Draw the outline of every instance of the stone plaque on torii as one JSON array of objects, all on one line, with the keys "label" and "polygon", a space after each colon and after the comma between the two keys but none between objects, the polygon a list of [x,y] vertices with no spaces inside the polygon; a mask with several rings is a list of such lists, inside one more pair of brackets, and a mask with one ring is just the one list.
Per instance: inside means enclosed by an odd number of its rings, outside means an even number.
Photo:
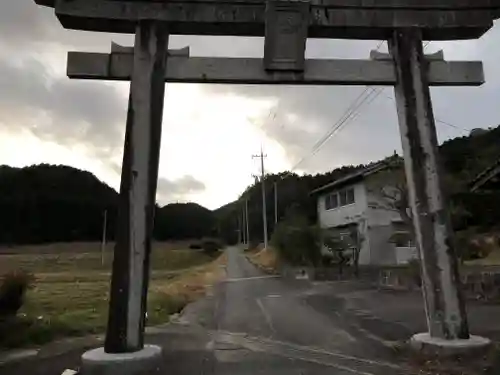
[{"label": "stone plaque on torii", "polygon": [[[470,338],[449,217],[442,190],[435,124],[428,86],[481,85],[484,81],[481,62],[447,62],[441,54],[428,56],[423,53],[422,40],[450,40],[479,38],[492,27],[494,20],[500,17],[500,0],[228,0],[223,2],[216,0],[34,0],[38,4],[52,7],[63,27],[72,29],[135,34],[134,47],[112,46],[110,54],[70,52],[68,56],[68,74],[71,78],[121,80],[131,80],[120,191],[119,219],[113,265],[109,316],[104,350],[85,353],[83,360],[83,371],[115,363],[112,356],[133,352],[142,362],[156,349],[144,346],[145,311],[149,273],[149,261],[158,170],[165,81],[170,82],[329,85],[385,85],[394,86],[416,242],[422,261],[423,290],[429,333],[415,337],[415,342],[422,344],[437,339],[444,343],[459,340],[468,345],[476,344]],[[264,58],[225,58],[189,57],[189,49],[168,50],[168,37],[175,34],[253,36],[265,37]],[[305,59],[305,45],[308,38],[379,39],[388,41],[390,54],[373,53],[370,60],[329,60]],[[128,364],[124,370],[133,372],[134,365]]]}]

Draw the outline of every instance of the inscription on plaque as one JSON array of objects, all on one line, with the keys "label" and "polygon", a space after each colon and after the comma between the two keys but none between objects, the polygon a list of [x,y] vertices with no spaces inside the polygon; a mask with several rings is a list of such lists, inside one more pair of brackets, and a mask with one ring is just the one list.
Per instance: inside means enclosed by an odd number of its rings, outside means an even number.
[{"label": "inscription on plaque", "polygon": [[295,71],[303,71],[304,69],[309,9],[310,4],[306,1],[294,1],[272,0],[267,2],[266,7],[266,27],[264,53],[264,66],[266,70]]}]

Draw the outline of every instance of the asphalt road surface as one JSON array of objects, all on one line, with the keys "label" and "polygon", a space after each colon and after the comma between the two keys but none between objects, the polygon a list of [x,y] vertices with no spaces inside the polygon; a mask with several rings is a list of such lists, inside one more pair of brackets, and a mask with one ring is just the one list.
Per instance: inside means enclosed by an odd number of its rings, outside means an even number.
[{"label": "asphalt road surface", "polygon": [[[191,324],[199,324],[211,333],[211,342],[216,360],[215,373],[220,374],[232,373],[291,374],[385,374],[400,374],[406,370],[392,363],[388,350],[377,340],[372,340],[343,315],[341,306],[333,307],[331,297],[325,304],[317,303],[317,298],[312,298],[323,292],[314,288],[307,280],[284,280],[277,276],[264,274],[247,260],[242,251],[236,248],[229,248],[227,252],[227,279],[216,287],[212,297],[192,306],[185,311],[184,318]],[[230,370],[226,370],[227,363],[231,363]],[[311,297],[315,304],[308,303]]]},{"label": "asphalt road surface", "polygon": [[[164,366],[160,373],[165,374],[188,375],[208,374],[212,375],[272,375],[333,375],[386,375],[410,373],[407,369],[394,364],[381,343],[368,337],[356,328],[342,310],[341,301],[338,305],[334,297],[322,303],[317,290],[306,280],[287,280],[263,273],[250,263],[239,248],[228,248],[227,279],[215,286],[211,295],[187,307],[178,321],[159,328],[150,329],[146,341],[163,346]],[[77,368],[80,356],[84,347],[52,354],[48,350],[42,356],[0,365],[0,374],[5,375],[23,374],[38,375],[60,375],[65,368]],[[97,342],[89,346],[98,346]]]}]

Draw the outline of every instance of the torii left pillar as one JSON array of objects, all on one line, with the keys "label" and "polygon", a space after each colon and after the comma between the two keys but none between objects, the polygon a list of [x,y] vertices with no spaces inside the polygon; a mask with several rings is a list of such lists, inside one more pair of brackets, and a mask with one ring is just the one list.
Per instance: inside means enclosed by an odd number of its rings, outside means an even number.
[{"label": "torii left pillar", "polygon": [[135,374],[159,367],[161,359],[161,347],[144,345],[145,316],[149,275],[149,266],[154,218],[161,136],[168,44],[168,32],[163,24],[151,21],[140,21],[137,25],[134,48],[133,68],[129,98],[120,190],[117,234],[114,252],[108,322],[104,347],[87,352],[82,357],[82,374]]}]

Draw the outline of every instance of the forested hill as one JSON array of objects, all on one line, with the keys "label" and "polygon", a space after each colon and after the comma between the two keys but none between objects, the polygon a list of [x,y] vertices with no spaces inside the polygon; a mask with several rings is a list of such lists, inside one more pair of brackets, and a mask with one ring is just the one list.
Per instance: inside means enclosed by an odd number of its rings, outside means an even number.
[{"label": "forested hill", "polygon": [[117,192],[100,181],[92,173],[65,166],[55,166],[43,164],[24,168],[0,167],[0,243],[4,244],[15,243],[37,243],[51,241],[89,240],[101,238],[103,211],[109,209],[110,222],[114,222],[115,210],[117,199]]},{"label": "forested hill", "polygon": [[[15,168],[7,166],[0,166],[0,245],[71,241],[98,241],[102,238],[103,213],[107,210],[107,237],[113,239],[115,232],[117,211],[118,193],[89,172],[66,166],[42,164],[23,168]],[[160,240],[193,238],[211,235],[214,227],[211,211],[194,203],[174,204],[156,208],[155,237]]]},{"label": "forested hill", "polygon": [[[449,140],[440,145],[440,151],[444,172],[445,189],[451,200],[453,224],[456,230],[461,230],[467,227],[475,226],[487,229],[492,226],[500,224],[500,210],[496,209],[500,204],[500,197],[496,194],[471,194],[468,189],[468,183],[479,173],[500,158],[500,126],[489,130],[480,129],[472,131],[470,135]],[[267,206],[267,219],[269,232],[272,233],[274,226],[274,182],[278,187],[278,211],[280,219],[292,207],[308,216],[313,223],[316,219],[316,201],[310,198],[309,194],[312,190],[338,179],[364,166],[358,165],[339,168],[325,174],[307,175],[301,176],[288,172],[266,176],[265,183]],[[232,242],[237,239],[238,224],[241,219],[245,200],[248,199],[250,231],[250,238],[262,241],[262,199],[261,184],[257,183],[247,189],[237,201],[229,203],[215,211],[218,220],[218,224],[223,237]]]},{"label": "forested hill", "polygon": [[[101,239],[104,210],[108,212],[108,238],[112,239],[115,231],[118,195],[116,191],[97,179],[93,174],[70,167],[41,164],[24,168],[0,167],[0,244],[38,243],[64,241],[97,241]],[[500,200],[498,195],[473,194],[468,192],[468,182],[484,169],[495,162],[500,156],[500,127],[488,131],[482,130],[476,131],[471,135],[450,140],[441,145],[440,150],[445,171],[444,179],[446,191],[451,196],[453,224],[459,230],[472,226],[487,228],[500,224]],[[245,203],[248,199],[250,237],[256,241],[262,240],[262,195],[260,182],[246,188],[239,200],[212,211],[194,203],[170,204],[164,207],[156,207],[154,238],[161,240],[196,238],[218,235],[230,242],[236,241]],[[364,166],[345,166],[324,174],[308,175],[301,176],[288,172],[266,176],[265,183],[267,202],[267,220],[270,234],[274,227],[274,181],[278,187],[278,210],[280,219],[292,208],[306,214],[312,222],[316,219],[316,202],[308,195],[312,190],[347,175]]]}]

